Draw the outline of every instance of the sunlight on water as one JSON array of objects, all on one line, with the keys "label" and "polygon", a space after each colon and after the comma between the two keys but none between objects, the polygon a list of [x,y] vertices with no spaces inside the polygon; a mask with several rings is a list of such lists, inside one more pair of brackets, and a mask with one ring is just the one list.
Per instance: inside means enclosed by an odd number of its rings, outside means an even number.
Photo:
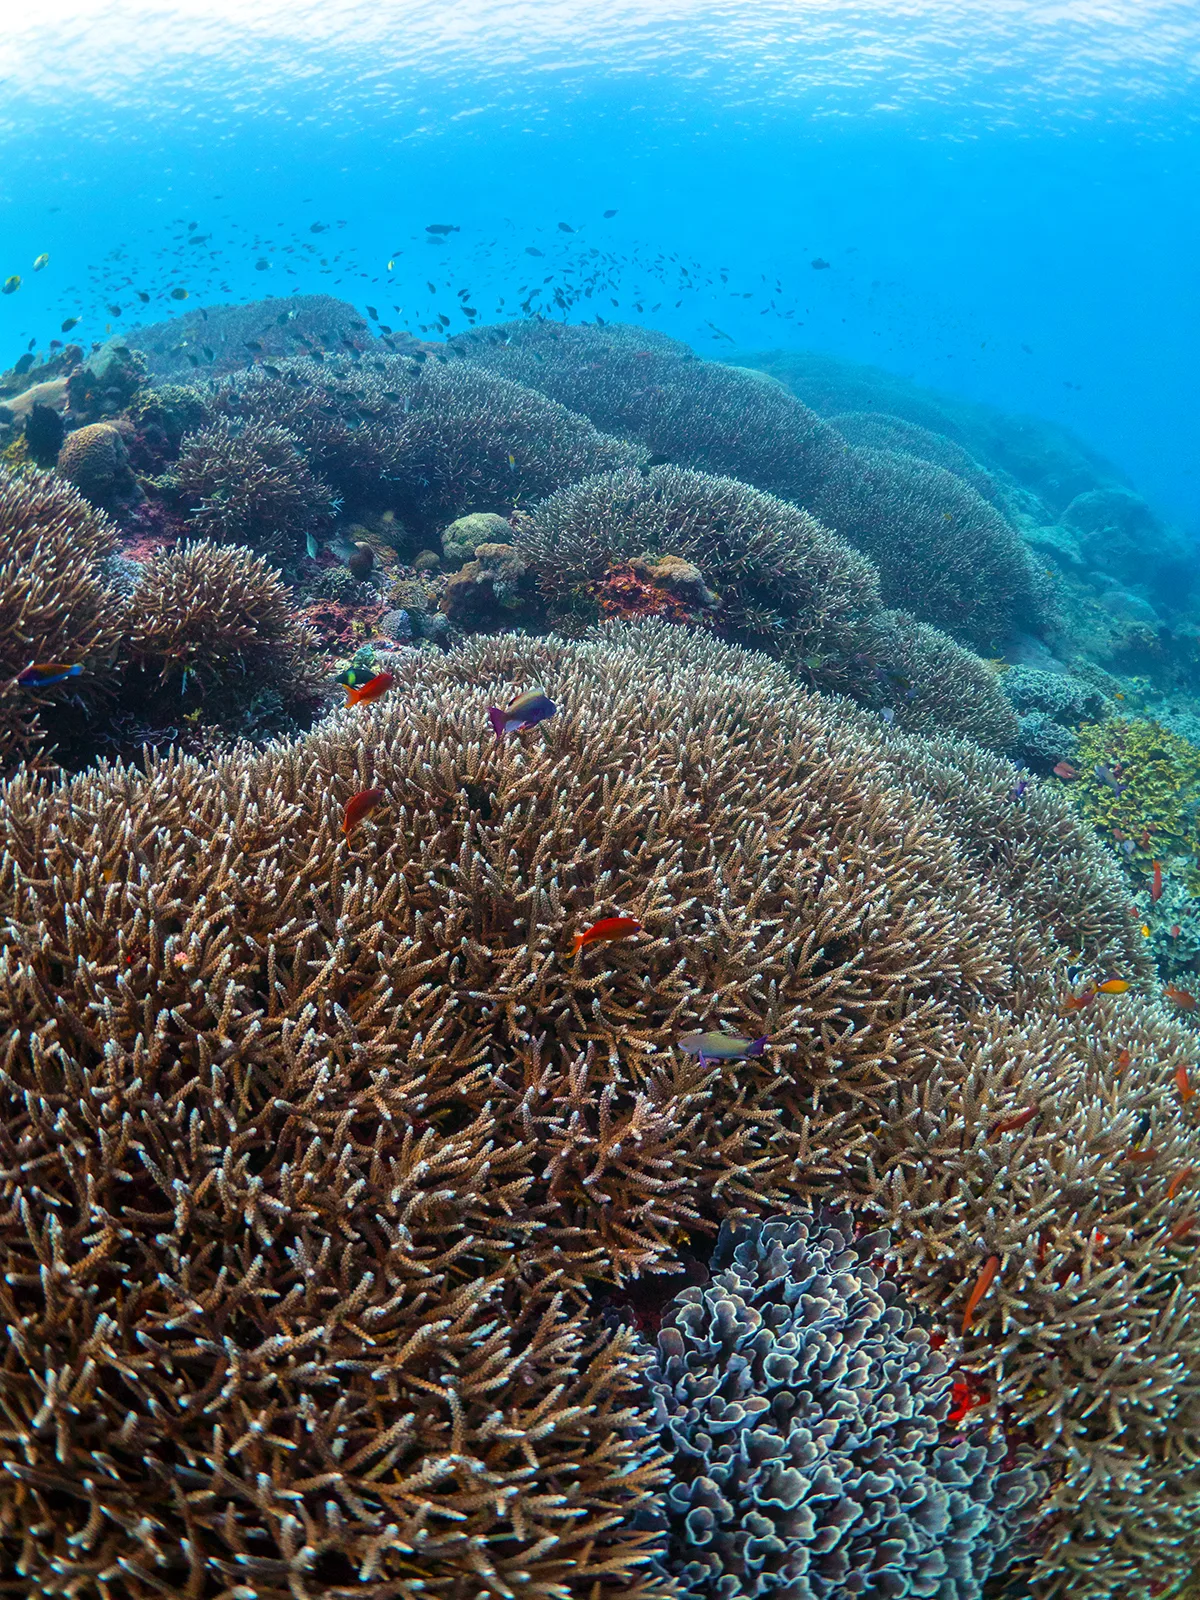
[{"label": "sunlight on water", "polygon": [[815,98],[827,114],[871,109],[894,114],[932,101],[950,108],[965,125],[1001,124],[1039,102],[1056,117],[1093,117],[1098,102],[1143,102],[1175,98],[1193,82],[1200,58],[1200,20],[1191,4],[1029,4],[1022,0],[892,5],[886,10],[833,2],[716,5],[707,0],[629,0],[581,6],[570,0],[466,0],[444,4],[396,0],[365,7],[352,0],[304,5],[265,0],[250,7],[235,0],[183,0],[178,6],[76,2],[8,23],[0,43],[0,74],[13,93],[36,105],[39,115],[68,115],[85,95],[108,101],[131,99],[164,115],[187,116],[194,107],[177,102],[177,94],[267,98],[285,82],[301,88],[318,74],[335,93],[339,114],[377,115],[382,102],[465,72],[519,97],[537,97],[539,84],[583,73],[680,73],[676,95],[695,87],[753,112]]}]

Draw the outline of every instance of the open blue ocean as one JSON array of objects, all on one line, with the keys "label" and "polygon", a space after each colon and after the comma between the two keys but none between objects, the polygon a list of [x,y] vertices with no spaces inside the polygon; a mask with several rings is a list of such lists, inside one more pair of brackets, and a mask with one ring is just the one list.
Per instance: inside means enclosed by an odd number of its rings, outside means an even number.
[{"label": "open blue ocean", "polygon": [[6,0],[0,20],[0,1600],[1200,1600],[1200,10],[1177,0],[374,0]]}]

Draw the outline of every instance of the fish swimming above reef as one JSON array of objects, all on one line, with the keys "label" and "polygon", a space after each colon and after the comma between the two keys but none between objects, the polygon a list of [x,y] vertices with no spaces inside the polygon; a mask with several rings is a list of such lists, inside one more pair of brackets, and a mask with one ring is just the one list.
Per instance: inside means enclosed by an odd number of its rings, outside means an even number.
[{"label": "fish swimming above reef", "polygon": [[40,663],[32,663],[17,675],[17,683],[23,687],[30,688],[46,687],[83,674],[82,664]]},{"label": "fish swimming above reef", "polygon": [[393,674],[385,671],[374,675],[359,687],[347,687],[347,707],[365,703],[370,703],[378,699],[390,689],[395,681]]},{"label": "fish swimming above reef", "polygon": [[0,292],[6,295],[10,295],[18,290],[21,284],[21,276],[14,274],[8,277],[4,282]]},{"label": "fish swimming above reef", "polygon": [[38,271],[42,270],[48,265],[50,258],[49,253],[41,253],[35,259],[33,263],[33,270]]},{"label": "fish swimming above reef", "polygon": [[573,953],[577,953],[586,946],[596,943],[620,940],[642,931],[642,925],[633,918],[620,916],[614,916],[601,919],[573,937]]},{"label": "fish swimming above reef", "polygon": [[498,740],[502,740],[507,733],[525,730],[553,717],[557,711],[557,706],[538,688],[518,695],[507,708],[489,707],[487,715]]},{"label": "fish swimming above reef", "polygon": [[378,787],[358,792],[347,802],[344,809],[342,826],[344,834],[347,838],[369,813],[375,809],[384,797],[384,791]]},{"label": "fish swimming above reef", "polygon": [[1121,768],[1098,764],[1093,768],[1096,779],[1110,789],[1114,795],[1119,796],[1126,786],[1118,781]]},{"label": "fish swimming above reef", "polygon": [[455,232],[461,231],[460,227],[456,225],[440,224],[431,224],[426,227],[425,231],[432,235],[439,236],[445,236]]},{"label": "fish swimming above reef", "polygon": [[686,1034],[677,1041],[680,1048],[690,1055],[697,1056],[702,1064],[711,1061],[729,1061],[761,1056],[764,1052],[769,1036],[763,1036],[752,1040],[736,1034],[714,1031]]}]

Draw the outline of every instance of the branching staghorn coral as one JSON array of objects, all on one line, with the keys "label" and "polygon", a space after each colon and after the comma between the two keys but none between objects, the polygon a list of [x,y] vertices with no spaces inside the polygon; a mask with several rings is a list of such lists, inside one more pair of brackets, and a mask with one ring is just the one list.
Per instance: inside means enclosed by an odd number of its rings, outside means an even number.
[{"label": "branching staghorn coral", "polygon": [[807,502],[810,510],[843,538],[870,556],[879,570],[884,599],[967,643],[990,650],[1014,630],[1037,619],[1038,607],[1031,558],[1017,531],[963,479],[939,466],[896,451],[855,448],[838,480],[818,486]]},{"label": "branching staghorn coral", "polygon": [[853,679],[852,655],[862,647],[865,621],[880,609],[877,577],[870,563],[802,511],[737,481],[672,467],[659,467],[643,473],[628,471],[589,478],[548,498],[519,520],[514,543],[535,574],[542,593],[550,602],[564,602],[620,564],[647,553],[681,557],[695,564],[722,602],[716,623],[741,641],[772,649],[794,662],[805,657],[821,657],[815,668],[822,683],[845,684]]},{"label": "branching staghorn coral", "polygon": [[180,457],[160,486],[182,506],[196,537],[255,546],[267,551],[294,553],[307,535],[319,535],[331,529],[336,504],[329,485],[311,471],[293,435],[272,423],[254,421],[241,425],[219,417],[211,426],[184,438]]},{"label": "branching staghorn coral", "polygon": [[885,412],[854,412],[835,413],[827,419],[852,446],[901,452],[933,463],[955,474],[988,500],[994,502],[1001,498],[1000,488],[995,478],[961,445],[945,434]]},{"label": "branching staghorn coral", "polygon": [[876,695],[891,710],[896,727],[914,733],[969,737],[987,749],[1007,751],[1016,743],[1020,726],[992,667],[947,635],[901,611],[887,611],[872,622],[868,633],[870,657],[877,665]]},{"label": "branching staghorn coral", "polygon": [[642,453],[620,440],[603,437],[584,417],[574,415],[536,391],[464,366],[380,356],[359,364],[333,358],[283,363],[278,379],[260,370],[215,387],[212,402],[227,417],[281,426],[296,436],[310,464],[353,506],[390,507],[415,534],[426,535],[469,510],[498,510],[545,495],[588,474],[636,464]]},{"label": "branching staghorn coral", "polygon": [[[0,771],[19,758],[33,759],[44,735],[39,716],[75,693],[92,702],[107,688],[120,631],[118,611],[104,585],[100,563],[113,549],[115,534],[109,519],[86,503],[76,490],[52,474],[0,472]],[[81,664],[84,674],[43,690],[17,685],[17,675],[34,662]]]},{"label": "branching staghorn coral", "polygon": [[155,553],[146,562],[136,588],[128,601],[128,629],[125,648],[131,663],[155,674],[160,680],[194,678],[203,690],[247,673],[255,683],[267,678],[287,686],[293,695],[313,690],[322,677],[315,665],[316,636],[297,623],[290,592],[264,558],[244,548],[201,541]]},{"label": "branching staghorn coral", "polygon": [[816,485],[840,481],[843,463],[850,453],[840,435],[781,386],[720,363],[701,360],[683,343],[640,327],[615,323],[573,326],[534,318],[473,330],[448,342],[460,358],[534,388],[587,417],[602,431],[632,440],[686,468],[742,480],[762,490],[809,507]]},{"label": "branching staghorn coral", "polygon": [[1029,1523],[1048,1485],[1024,1460],[1005,1470],[1008,1443],[997,1424],[964,1427],[951,1423],[952,1371],[895,1288],[872,1268],[872,1256],[889,1243],[887,1234],[860,1237],[850,1213],[833,1211],[722,1229],[708,1286],[683,1289],[667,1311],[649,1378],[663,1443],[672,1453],[672,1481],[664,1499],[670,1542],[666,1565],[689,1597],[782,1595],[831,1600],[850,1595],[925,1596],[978,1600],[987,1578],[1008,1566],[1022,1521]]},{"label": "branching staghorn coral", "polygon": [[[1169,1087],[1185,1036],[1135,994],[1096,1000],[1083,1025],[1059,1016],[1066,950],[1019,850],[992,855],[968,770],[932,793],[915,738],[888,734],[870,714],[800,692],[779,665],[676,627],[646,624],[577,643],[479,638],[447,657],[396,653],[389,697],[345,712],[303,740],[202,765],[178,758],[103,768],[54,790],[24,774],[0,794],[0,1305],[19,1338],[0,1370],[0,1538],[34,1587],[89,1600],[118,1560],[134,1600],[190,1583],[254,1581],[265,1600],[345,1595],[503,1592],[481,1569],[482,1551],[547,1599],[633,1591],[654,1529],[636,1526],[657,1462],[634,1401],[632,1356],[605,1345],[589,1378],[594,1324],[571,1321],[561,1359],[523,1360],[541,1316],[574,1319],[591,1285],[677,1269],[682,1243],[820,1195],[897,1216],[905,1293],[941,1318],[960,1318],[1000,1218],[1027,1206],[1020,1166],[995,1168],[969,1193],[943,1183],[943,1120],[963,1106],[976,1161],[1034,1084],[1043,1116],[1061,1106],[1054,1157],[1065,1174],[1095,1127],[1119,1181],[1141,1106],[1142,1067],[1103,1109],[1078,1110],[1094,1038],[1114,1025]],[[1061,1477],[1094,1416],[1093,1361],[1135,1366],[1143,1325],[1107,1311],[1102,1279],[1032,1307],[989,1362],[1032,1348],[1050,1404],[1022,1379],[1009,1421]],[[1200,1535],[1200,1469],[1163,1441],[1157,1419],[1191,1416],[1190,1359],[1162,1356],[1149,1389],[1115,1387],[1099,1459],[1125,1449],[1142,1495],[1166,1491],[1173,1539]],[[1127,1573],[1145,1526],[1139,1501],[1101,1487],[1098,1498],[1063,1490],[1063,1526],[1029,1578],[1039,1600],[1081,1565],[1102,1596],[1101,1535],[1114,1570]],[[1179,1227],[1191,1115],[1168,1124],[1162,1088],[1154,1095],[1156,1186],[1121,1203],[1138,1238]],[[724,1025],[771,1041],[762,1058],[702,1065],[676,1048],[681,1033]],[[561,709],[537,729],[496,742],[485,711],[536,683]],[[498,1390],[421,1384],[493,1346],[505,1372]],[[638,939],[571,955],[571,934],[616,911],[643,923]],[[1161,1340],[1186,1347],[1196,1270],[1174,1242],[1182,1284]],[[1039,1182],[1063,1229],[1090,1200],[1046,1164]],[[1072,942],[1096,897],[1082,880],[1057,886]],[[382,803],[346,837],[344,804],[371,786]],[[1145,1559],[1150,1576],[1181,1574],[1181,1549],[1165,1542]],[[1102,917],[1081,961],[1102,971],[1113,933]],[[577,1532],[551,1521],[559,1493],[582,1511]],[[997,1105],[963,1096],[985,1071]],[[565,1367],[592,1388],[580,1417]]]}]

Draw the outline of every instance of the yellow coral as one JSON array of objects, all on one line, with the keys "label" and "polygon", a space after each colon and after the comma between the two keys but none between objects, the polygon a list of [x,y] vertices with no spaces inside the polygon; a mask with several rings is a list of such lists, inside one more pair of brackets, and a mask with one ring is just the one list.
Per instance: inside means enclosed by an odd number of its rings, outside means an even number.
[{"label": "yellow coral", "polygon": [[[1197,809],[1200,804],[1200,748],[1153,721],[1144,719],[1115,719],[1080,726],[1078,757],[1079,780],[1072,785],[1072,794],[1085,815],[1103,832],[1132,839],[1135,855],[1144,860],[1170,853],[1198,854]],[[1111,774],[1112,783],[1098,772]]]}]

